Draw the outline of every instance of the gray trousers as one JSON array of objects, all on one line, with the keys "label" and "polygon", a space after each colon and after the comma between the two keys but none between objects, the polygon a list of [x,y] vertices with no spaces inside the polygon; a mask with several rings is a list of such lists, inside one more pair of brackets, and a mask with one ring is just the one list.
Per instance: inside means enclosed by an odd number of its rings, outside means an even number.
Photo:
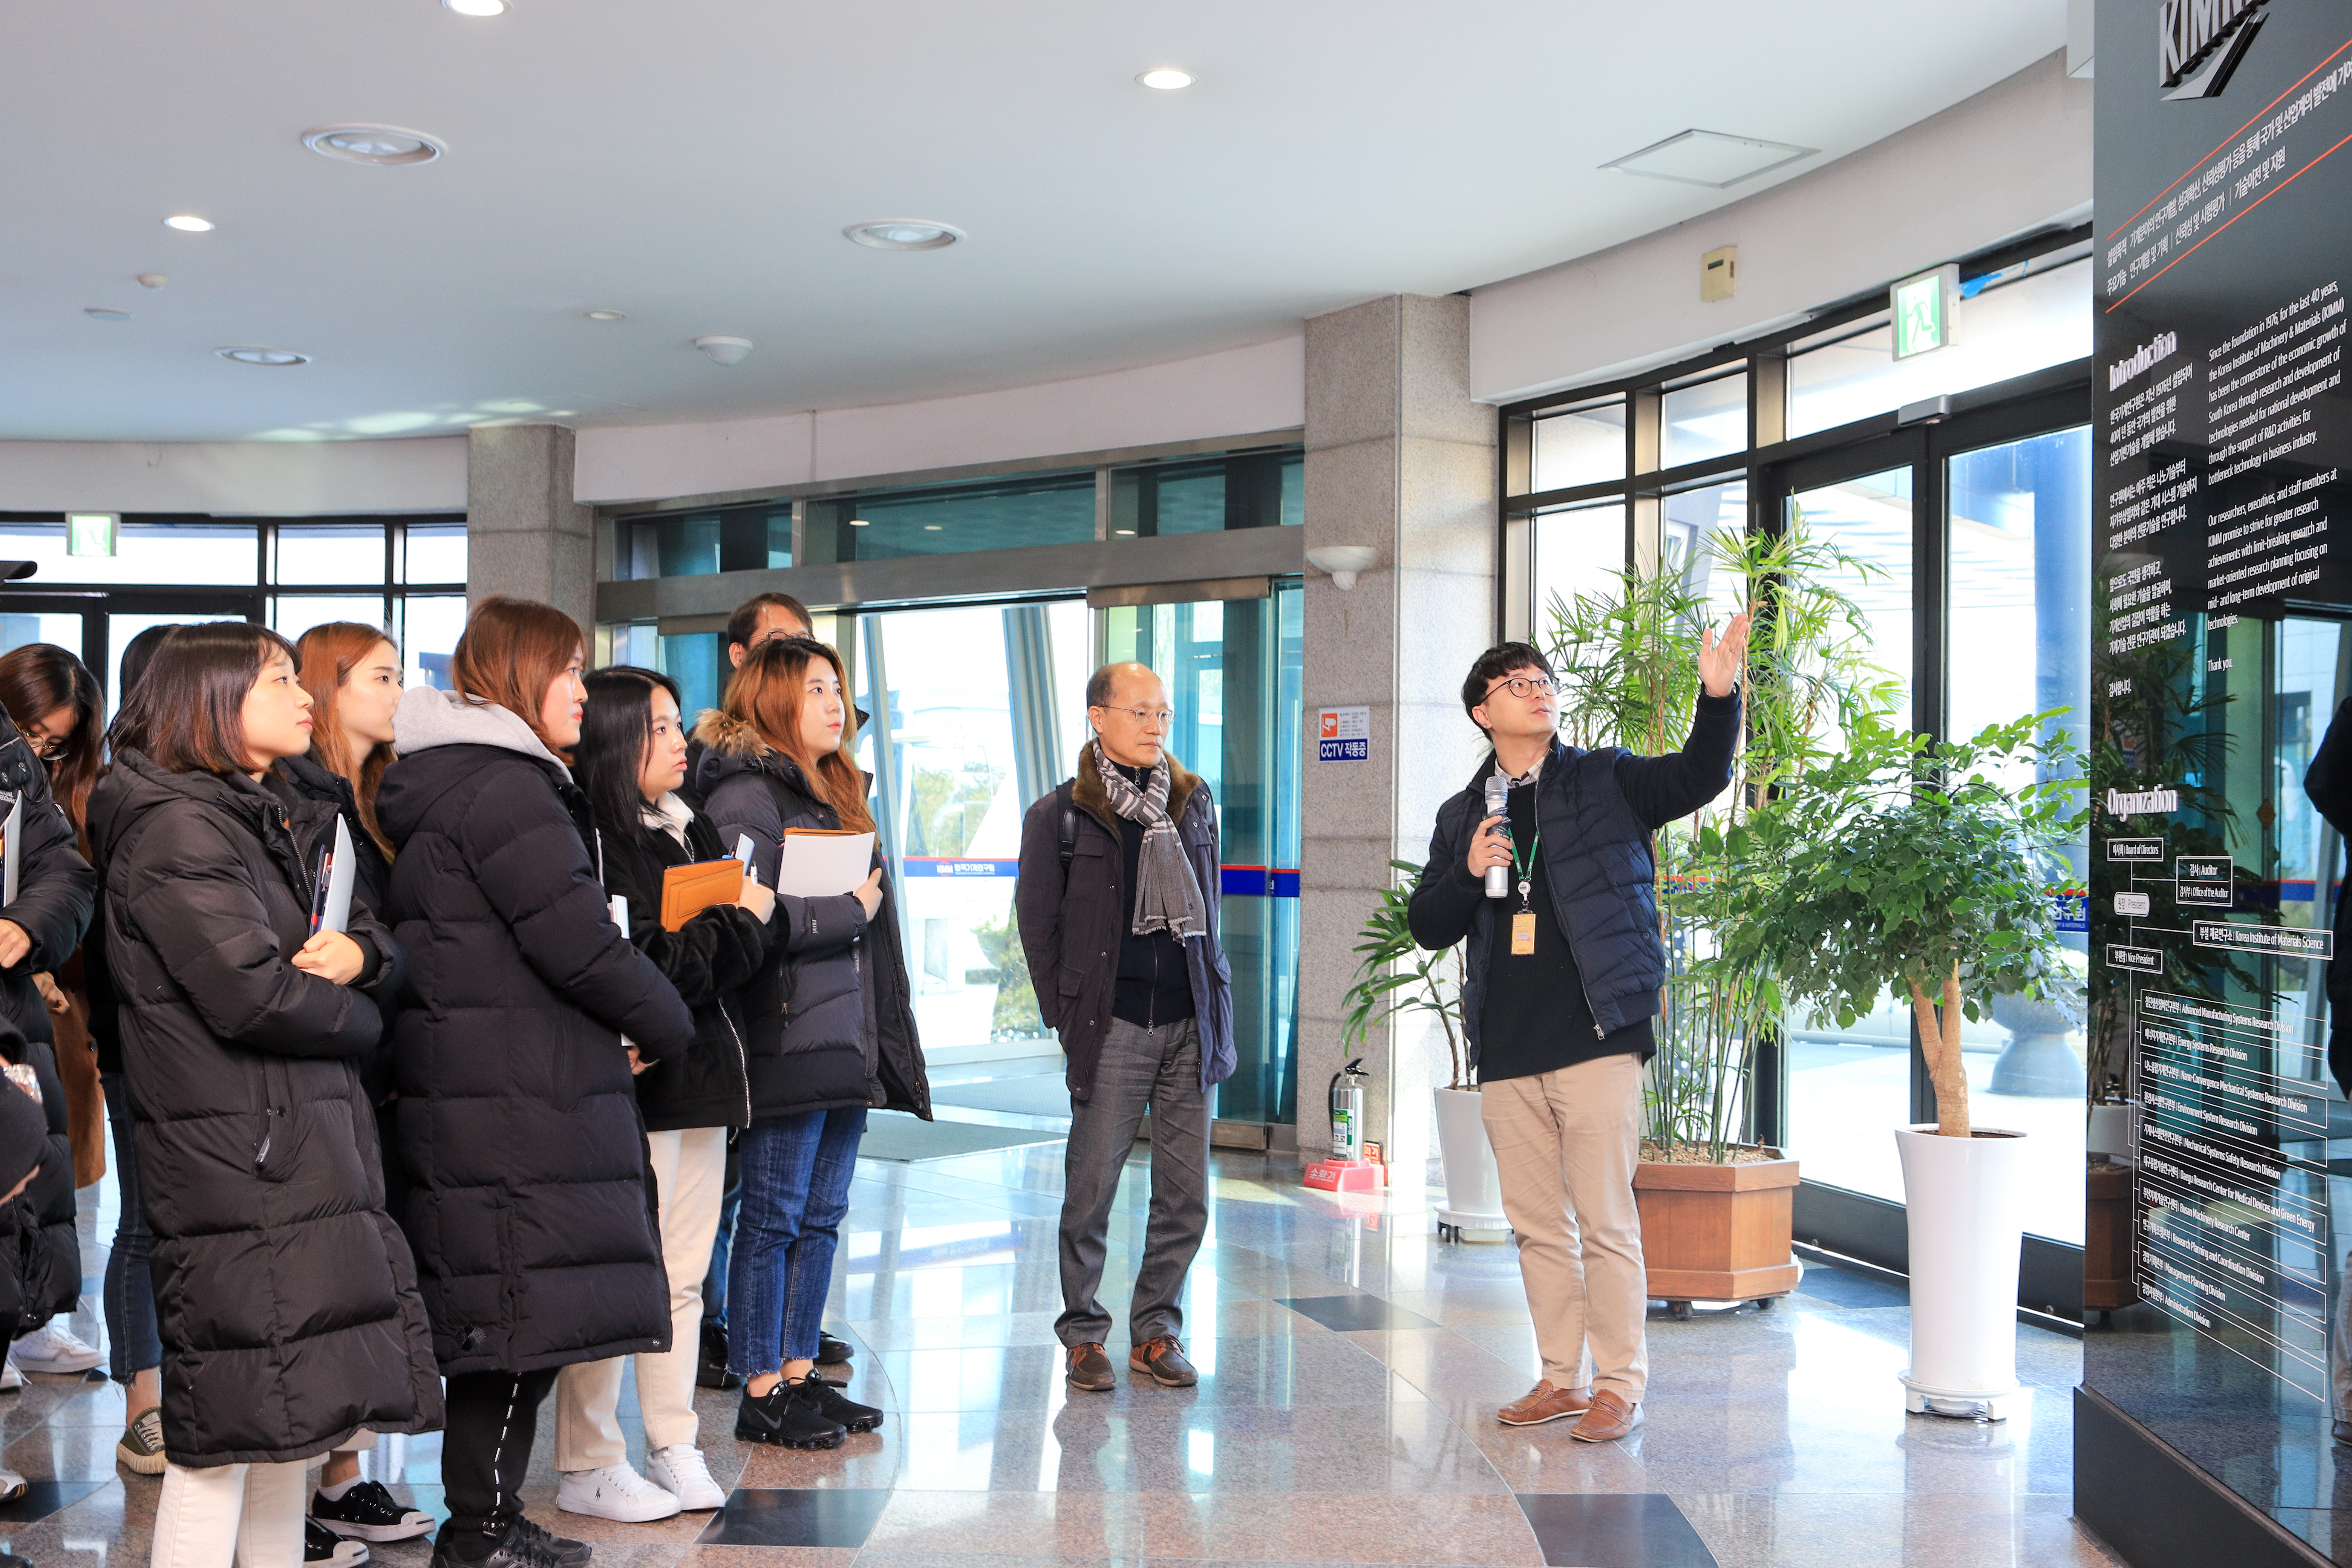
[{"label": "gray trousers", "polygon": [[1122,1173],[1148,1107],[1153,1118],[1150,1209],[1142,1257],[1138,1264],[1129,1317],[1129,1342],[1139,1345],[1157,1336],[1181,1332],[1181,1288],[1206,1231],[1209,1123],[1196,1023],[1189,1020],[1149,1029],[1115,1018],[1103,1045],[1090,1100],[1073,1102],[1059,1240],[1060,1276],[1066,1309],[1055,1328],[1064,1346],[1106,1342],[1113,1320],[1096,1297],[1104,1269],[1108,1226]]}]

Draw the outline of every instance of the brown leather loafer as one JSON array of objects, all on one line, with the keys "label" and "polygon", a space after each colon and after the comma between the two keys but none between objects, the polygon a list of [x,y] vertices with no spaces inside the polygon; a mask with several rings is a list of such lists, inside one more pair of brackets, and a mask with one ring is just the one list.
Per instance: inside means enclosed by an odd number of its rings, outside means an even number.
[{"label": "brown leather loafer", "polygon": [[1612,1390],[1601,1390],[1593,1395],[1590,1409],[1569,1435],[1575,1439],[1593,1443],[1607,1442],[1624,1436],[1639,1425],[1641,1418],[1639,1405],[1630,1405]]},{"label": "brown leather loafer", "polygon": [[1192,1386],[1197,1383],[1197,1371],[1182,1354],[1181,1343],[1174,1335],[1160,1335],[1131,1348],[1129,1363],[1131,1369],[1145,1373],[1164,1387]]},{"label": "brown leather loafer", "polygon": [[1593,1404],[1591,1389],[1559,1389],[1545,1380],[1539,1382],[1527,1395],[1499,1410],[1496,1416],[1500,1423],[1515,1426],[1538,1425],[1570,1416],[1582,1415]]},{"label": "brown leather loafer", "polygon": [[1087,1391],[1109,1391],[1116,1386],[1115,1372],[1101,1344],[1090,1342],[1067,1348],[1066,1379],[1073,1387]]}]

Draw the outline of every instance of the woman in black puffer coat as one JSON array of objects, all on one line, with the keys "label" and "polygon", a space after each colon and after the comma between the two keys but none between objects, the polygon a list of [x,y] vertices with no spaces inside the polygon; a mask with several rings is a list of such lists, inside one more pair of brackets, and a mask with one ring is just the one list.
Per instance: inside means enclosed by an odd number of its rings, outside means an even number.
[{"label": "woman in black puffer coat", "polygon": [[312,931],[313,870],[336,818],[281,784],[271,765],[308,748],[310,708],[284,639],[244,622],[184,626],[167,640],[114,725],[113,768],[90,796],[89,834],[108,869],[106,946],[121,1003],[118,1025],[131,1082],[162,1346],[165,1482],[155,1529],[158,1568],[299,1562],[305,1463],[357,1428],[416,1433],[439,1425],[440,1394],[408,1246],[384,1212],[375,1129],[355,1064],[377,1045],[382,1021],[369,993],[397,984],[398,949],[358,900],[347,932]]},{"label": "woman in black puffer coat", "polygon": [[593,816],[560,754],[579,738],[583,647],[579,626],[554,607],[493,596],[475,610],[452,658],[453,691],[411,688],[395,714],[396,753],[376,797],[377,816],[395,848],[389,904],[410,971],[394,1035],[400,1152],[410,1183],[402,1217],[415,1248],[449,1405],[441,1467],[449,1510],[435,1562],[528,1568],[554,1551],[584,1557],[522,1516],[515,1496],[528,1464],[539,1409],[561,1366],[667,1348],[671,1323],[645,1140],[632,1088],[632,1058],[655,1062],[689,1047],[695,1024],[675,989],[613,923],[595,868]]},{"label": "woman in black puffer coat", "polygon": [[[748,1125],[750,1108],[737,990],[764,965],[775,896],[755,881],[747,881],[737,902],[705,908],[671,931],[661,920],[665,872],[672,868],[726,859],[713,824],[675,793],[685,771],[686,742],[675,682],[652,670],[624,667],[593,673],[572,771],[596,812],[604,847],[604,887],[625,902],[630,938],[668,978],[695,1014],[693,1047],[655,1063],[635,1079],[636,1097],[646,1125],[668,1278],[672,1342],[667,1352],[635,1357],[636,1389],[650,1479],[686,1510],[717,1509],[726,1501],[698,1451],[695,1394],[703,1286],[725,1190],[729,1130]],[[567,1367],[559,1382],[555,1464],[570,1489],[582,1489],[594,1471],[606,1487],[635,1490],[617,1412],[624,1363],[617,1359]]]},{"label": "woman in black puffer coat", "polygon": [[[848,1401],[814,1372],[820,1323],[857,1149],[870,1106],[931,1114],[928,1082],[894,911],[877,857],[875,872],[854,892],[826,897],[777,896],[777,959],[745,990],[752,1120],[738,1148],[742,1194],[729,1279],[730,1369],[747,1379],[736,1427],[739,1440],[822,1449],[881,1424],[881,1411]],[[699,781],[722,843],[750,836],[756,867],[771,887],[787,829],[873,831],[865,777],[846,757],[848,712],[835,650],[808,638],[763,643],[748,656],[730,683],[724,711],[706,712],[697,731],[706,743]]]}]

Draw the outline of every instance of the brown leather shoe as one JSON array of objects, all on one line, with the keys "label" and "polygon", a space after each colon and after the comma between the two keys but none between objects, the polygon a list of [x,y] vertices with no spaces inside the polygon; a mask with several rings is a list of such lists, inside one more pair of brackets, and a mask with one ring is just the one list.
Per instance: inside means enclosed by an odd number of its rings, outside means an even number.
[{"label": "brown leather shoe", "polygon": [[1097,1392],[1109,1391],[1117,1385],[1115,1373],[1101,1343],[1089,1342],[1067,1348],[1066,1378],[1072,1386],[1082,1390]]},{"label": "brown leather shoe", "polygon": [[1496,1416],[1500,1423],[1515,1426],[1538,1425],[1570,1416],[1582,1415],[1592,1405],[1591,1389],[1565,1389],[1556,1387],[1545,1380],[1539,1382],[1527,1395],[1499,1410]]},{"label": "brown leather shoe", "polygon": [[1591,1407],[1569,1435],[1575,1439],[1593,1443],[1612,1441],[1628,1435],[1641,1421],[1639,1405],[1630,1405],[1612,1390],[1599,1390],[1592,1397]]},{"label": "brown leather shoe", "polygon": [[1174,1335],[1160,1335],[1131,1348],[1129,1363],[1131,1369],[1148,1373],[1162,1386],[1173,1387],[1191,1386],[1197,1383],[1197,1372],[1182,1353],[1181,1343]]}]

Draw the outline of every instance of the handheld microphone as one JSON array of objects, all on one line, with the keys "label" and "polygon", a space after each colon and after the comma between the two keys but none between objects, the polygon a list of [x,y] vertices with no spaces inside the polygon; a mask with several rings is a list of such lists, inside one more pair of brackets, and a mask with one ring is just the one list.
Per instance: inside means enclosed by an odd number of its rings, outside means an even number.
[{"label": "handheld microphone", "polygon": [[[1504,816],[1505,821],[1493,830],[1507,840],[1509,837],[1507,812],[1507,784],[1497,768],[1487,776],[1485,784],[1485,816]],[[1487,868],[1485,874],[1485,896],[1490,899],[1502,899],[1507,897],[1509,883],[1509,867],[1495,866]]]}]

